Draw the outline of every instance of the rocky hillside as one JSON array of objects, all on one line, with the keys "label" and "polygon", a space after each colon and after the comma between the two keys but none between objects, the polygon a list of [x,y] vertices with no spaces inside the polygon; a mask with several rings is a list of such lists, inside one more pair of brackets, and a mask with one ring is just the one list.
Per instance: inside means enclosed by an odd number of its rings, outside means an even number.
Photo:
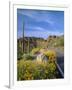
[{"label": "rocky hillside", "polygon": [[62,36],[49,36],[47,40],[47,47],[55,47],[64,46],[64,35],[60,35]]}]

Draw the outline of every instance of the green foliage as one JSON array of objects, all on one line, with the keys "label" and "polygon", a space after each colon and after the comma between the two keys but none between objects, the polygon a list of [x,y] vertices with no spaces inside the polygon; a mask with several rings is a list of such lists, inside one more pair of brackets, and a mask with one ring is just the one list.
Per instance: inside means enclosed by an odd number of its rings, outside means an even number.
[{"label": "green foliage", "polygon": [[60,45],[63,46],[64,46],[64,38],[61,38],[60,41]]},{"label": "green foliage", "polygon": [[23,51],[22,53],[22,48],[18,43],[17,48],[17,60],[18,60],[22,59]]},{"label": "green foliage", "polygon": [[37,63],[39,62],[29,60],[29,61],[20,60],[19,62],[18,60],[17,67],[17,80],[31,80],[44,79],[51,79],[56,78],[56,67],[55,63],[51,62],[53,63],[48,62],[48,63],[41,62],[43,63]]},{"label": "green foliage", "polygon": [[64,37],[62,37],[57,41],[55,46],[58,46],[56,47],[60,46],[64,46]]},{"label": "green foliage", "polygon": [[34,60],[35,58],[35,56],[30,54],[24,54],[23,57],[24,60]]},{"label": "green foliage", "polygon": [[35,48],[33,49],[32,49],[31,53],[33,54],[37,54],[39,52],[40,48]]},{"label": "green foliage", "polygon": [[[45,69],[46,77],[50,79],[56,78],[56,72],[57,74],[56,67],[56,66],[54,62],[49,62],[46,70]],[[48,71],[48,72],[47,73],[47,71]]]}]

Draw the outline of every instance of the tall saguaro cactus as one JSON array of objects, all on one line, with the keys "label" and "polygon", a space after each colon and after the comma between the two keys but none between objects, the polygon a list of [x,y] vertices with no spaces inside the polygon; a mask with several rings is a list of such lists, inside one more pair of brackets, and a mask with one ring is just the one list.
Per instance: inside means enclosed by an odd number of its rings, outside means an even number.
[{"label": "tall saguaro cactus", "polygon": [[23,23],[23,54],[24,52],[24,21]]},{"label": "tall saguaro cactus", "polygon": [[[24,34],[24,21],[23,23],[23,54],[25,51],[25,46],[24,43],[25,45]],[[27,45],[28,51],[27,50],[28,54],[30,50],[30,45],[29,36],[28,39],[28,47]]]}]

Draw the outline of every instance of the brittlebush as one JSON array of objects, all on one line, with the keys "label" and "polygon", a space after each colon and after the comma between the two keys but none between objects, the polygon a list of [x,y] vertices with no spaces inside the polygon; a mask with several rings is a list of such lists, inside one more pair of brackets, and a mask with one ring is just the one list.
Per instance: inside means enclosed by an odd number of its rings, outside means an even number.
[{"label": "brittlebush", "polygon": [[51,50],[47,50],[49,51],[43,52],[45,53],[43,54],[47,56],[49,61],[53,61],[52,62],[56,60],[56,52]]},{"label": "brittlebush", "polygon": [[19,60],[21,61],[18,61],[17,66],[17,80],[32,80],[45,79],[51,79],[56,78],[56,67],[55,63],[51,62],[50,64],[50,62],[44,63],[45,62],[39,63],[35,61],[27,60],[29,61],[24,60],[26,61],[22,60]]}]

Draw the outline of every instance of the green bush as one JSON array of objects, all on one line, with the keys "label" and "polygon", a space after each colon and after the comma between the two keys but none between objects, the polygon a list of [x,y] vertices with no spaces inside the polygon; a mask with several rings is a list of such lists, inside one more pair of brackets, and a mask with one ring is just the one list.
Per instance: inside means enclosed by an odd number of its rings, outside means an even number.
[{"label": "green bush", "polygon": [[17,80],[31,80],[44,79],[51,79],[56,78],[56,67],[55,63],[49,63],[51,62],[45,63],[41,62],[43,63],[37,63],[39,62],[29,60],[29,61],[20,60],[19,62],[18,60],[17,67]]},{"label": "green bush", "polygon": [[64,38],[61,38],[60,41],[60,45],[63,46],[64,46]]},{"label": "green bush", "polygon": [[31,53],[33,54],[37,54],[40,50],[40,48],[35,48],[33,49],[32,49]]},{"label": "green bush", "polygon": [[17,60],[23,59],[22,58],[23,54],[21,46],[18,44],[17,49]]},{"label": "green bush", "polygon": [[34,60],[36,57],[34,55],[28,54],[24,54],[23,57],[24,60]]},{"label": "green bush", "polygon": [[60,46],[64,46],[64,38],[60,38],[57,42],[56,46],[59,47]]}]

